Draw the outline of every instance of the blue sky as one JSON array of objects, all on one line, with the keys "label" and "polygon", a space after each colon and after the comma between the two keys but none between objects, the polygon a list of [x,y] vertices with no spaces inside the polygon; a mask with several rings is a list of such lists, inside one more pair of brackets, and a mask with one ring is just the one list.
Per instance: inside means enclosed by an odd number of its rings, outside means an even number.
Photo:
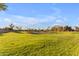
[{"label": "blue sky", "polygon": [[67,25],[74,26],[79,24],[79,4],[74,3],[76,4],[70,3],[71,4],[65,3],[61,4],[63,3],[50,3],[52,4],[48,3],[36,3],[38,4],[30,3],[9,3],[7,4],[8,8],[6,11],[1,11],[0,14],[0,27],[8,26],[8,25],[12,23],[19,26],[27,27],[30,28],[28,27],[33,28],[47,28],[48,26],[52,26],[57,24],[62,25]]}]

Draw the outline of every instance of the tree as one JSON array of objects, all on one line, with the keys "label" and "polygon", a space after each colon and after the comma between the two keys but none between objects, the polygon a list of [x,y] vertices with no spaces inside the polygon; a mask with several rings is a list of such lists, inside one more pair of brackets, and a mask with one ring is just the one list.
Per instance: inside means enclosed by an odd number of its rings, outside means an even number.
[{"label": "tree", "polygon": [[22,27],[18,26],[16,26],[16,30],[22,30]]},{"label": "tree", "polygon": [[9,26],[10,28],[8,29],[13,30],[14,26],[15,25],[11,24]]},{"label": "tree", "polygon": [[7,5],[3,4],[5,3],[0,3],[0,11],[5,11],[7,9]]},{"label": "tree", "polygon": [[54,31],[61,32],[59,31],[64,31],[64,30],[63,26],[57,25],[54,26],[50,29],[53,31]]},{"label": "tree", "polygon": [[75,31],[79,31],[79,27],[77,26],[75,26]]},{"label": "tree", "polygon": [[64,31],[72,31],[73,30],[72,27],[67,25],[68,26],[64,26]]}]

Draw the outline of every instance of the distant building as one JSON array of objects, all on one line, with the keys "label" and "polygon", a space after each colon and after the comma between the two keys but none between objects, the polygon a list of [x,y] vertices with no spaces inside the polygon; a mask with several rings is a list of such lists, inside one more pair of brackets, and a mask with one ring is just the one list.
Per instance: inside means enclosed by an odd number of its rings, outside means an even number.
[{"label": "distant building", "polygon": [[5,29],[0,29],[0,33],[5,33],[10,31]]}]

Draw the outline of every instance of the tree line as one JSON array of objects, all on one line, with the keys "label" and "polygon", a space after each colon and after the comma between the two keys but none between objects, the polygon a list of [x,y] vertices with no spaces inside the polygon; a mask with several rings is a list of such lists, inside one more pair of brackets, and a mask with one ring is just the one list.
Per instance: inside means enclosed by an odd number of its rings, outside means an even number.
[{"label": "tree line", "polygon": [[79,32],[79,26],[74,26],[74,28],[70,26],[66,25],[67,26],[54,25],[56,26],[49,27],[46,29],[33,29],[35,28],[29,29],[31,28],[24,29],[20,26],[15,25],[11,24],[9,26],[2,28],[0,28],[0,30],[2,30],[10,32],[18,32],[25,31],[29,33],[45,33],[58,32],[66,32],[64,31],[72,32],[76,32],[74,31]]}]

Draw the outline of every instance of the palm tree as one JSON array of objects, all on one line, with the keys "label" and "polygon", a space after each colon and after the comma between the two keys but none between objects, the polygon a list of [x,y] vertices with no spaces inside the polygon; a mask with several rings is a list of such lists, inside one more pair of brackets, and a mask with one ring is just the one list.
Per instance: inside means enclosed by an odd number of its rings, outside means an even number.
[{"label": "palm tree", "polygon": [[0,3],[0,11],[5,11],[7,9],[7,5],[3,4],[5,3]]}]

